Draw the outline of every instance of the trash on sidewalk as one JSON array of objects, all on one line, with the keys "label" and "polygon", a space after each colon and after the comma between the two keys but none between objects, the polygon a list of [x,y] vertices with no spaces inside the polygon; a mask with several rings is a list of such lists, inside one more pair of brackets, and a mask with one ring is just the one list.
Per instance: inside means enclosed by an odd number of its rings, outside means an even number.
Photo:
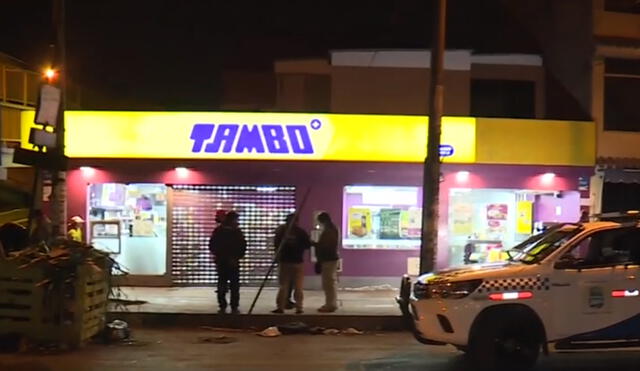
[{"label": "trash on sidewalk", "polygon": [[349,291],[396,291],[399,289],[387,284],[382,284],[384,285],[365,286],[352,288],[348,287],[343,288],[340,290]]},{"label": "trash on sidewalk", "polygon": [[283,335],[309,333],[309,327],[307,324],[297,321],[299,322],[293,322],[282,325],[278,325],[277,328]]},{"label": "trash on sidewalk", "polygon": [[128,325],[125,321],[119,320],[115,320],[106,325],[106,340],[110,342],[117,341],[122,341],[130,338],[131,332]]},{"label": "trash on sidewalk", "polygon": [[331,328],[332,329],[327,329],[323,331],[323,334],[326,335],[336,335],[340,334],[340,330]]},{"label": "trash on sidewalk", "polygon": [[206,330],[218,332],[239,333],[250,332],[255,331],[255,329],[243,329],[227,328],[223,328],[207,326],[201,326],[200,328],[204,330]]},{"label": "trash on sidewalk", "polygon": [[262,331],[257,333],[257,335],[265,337],[274,337],[281,336],[282,334],[278,329],[277,327],[273,326],[271,327],[269,327]]},{"label": "trash on sidewalk", "polygon": [[322,335],[326,329],[327,328],[317,326],[315,327],[313,327],[309,328],[309,333],[313,335]]},{"label": "trash on sidewalk", "polygon": [[361,335],[365,333],[354,328],[348,328],[344,330],[343,329],[342,334],[349,335]]},{"label": "trash on sidewalk", "polygon": [[223,344],[227,344],[237,342],[238,340],[237,338],[231,337],[225,335],[222,335],[218,336],[202,336],[198,337],[198,343],[204,343]]}]

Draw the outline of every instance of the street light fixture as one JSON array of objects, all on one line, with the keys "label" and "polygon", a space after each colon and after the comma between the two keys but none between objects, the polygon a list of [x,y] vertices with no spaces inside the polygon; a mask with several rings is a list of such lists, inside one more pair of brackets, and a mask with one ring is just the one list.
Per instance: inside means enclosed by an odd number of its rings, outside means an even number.
[{"label": "street light fixture", "polygon": [[47,68],[44,72],[44,76],[49,83],[50,83],[56,78],[57,74],[56,70],[55,70],[52,68]]}]

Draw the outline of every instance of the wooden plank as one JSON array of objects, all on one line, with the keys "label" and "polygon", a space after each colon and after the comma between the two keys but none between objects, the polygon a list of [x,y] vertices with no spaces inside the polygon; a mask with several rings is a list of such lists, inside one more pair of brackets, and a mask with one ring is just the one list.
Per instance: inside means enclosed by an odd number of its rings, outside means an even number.
[{"label": "wooden plank", "polygon": [[37,282],[26,282],[16,281],[4,280],[0,280],[0,292],[7,290],[26,290],[30,291],[35,289],[37,287],[35,286]]},{"label": "wooden plank", "polygon": [[33,289],[35,288],[29,289],[4,288],[0,287],[0,299],[1,301],[3,297],[19,297],[23,298],[27,297],[33,297],[37,290]]},{"label": "wooden plank", "polygon": [[85,328],[81,336],[81,341],[86,341],[100,332],[102,328],[99,324],[95,324],[97,325],[87,328]]},{"label": "wooden plank", "polygon": [[34,296],[4,296],[0,295],[0,308],[6,305],[15,305],[26,306],[25,310],[32,308],[34,305]]},{"label": "wooden plank", "polygon": [[0,317],[25,318],[29,320],[32,316],[32,311],[26,311],[22,309],[20,309],[0,308]]},{"label": "wooden plank", "polygon": [[15,290],[33,290],[38,287],[36,286],[37,282],[26,282],[11,280],[0,280],[0,291],[17,289]]},{"label": "wooden plank", "polygon": [[103,321],[98,318],[96,318],[92,320],[92,321],[84,323],[83,324],[82,329],[83,327],[83,332],[86,332],[88,328],[89,329],[95,327],[100,327],[103,322]]},{"label": "wooden plank", "polygon": [[106,286],[103,284],[99,284],[101,285],[97,285],[90,290],[88,290],[83,294],[86,296],[106,296]]},{"label": "wooden plank", "polygon": [[87,309],[106,302],[106,300],[104,297],[94,296],[96,297],[84,298],[83,303],[83,308]]},{"label": "wooden plank", "polygon": [[3,269],[0,272],[0,278],[9,277],[23,278],[30,279],[36,279],[43,276],[42,270],[36,266],[28,266],[20,269],[20,265],[13,263],[9,263],[5,262],[0,262],[0,269]]}]

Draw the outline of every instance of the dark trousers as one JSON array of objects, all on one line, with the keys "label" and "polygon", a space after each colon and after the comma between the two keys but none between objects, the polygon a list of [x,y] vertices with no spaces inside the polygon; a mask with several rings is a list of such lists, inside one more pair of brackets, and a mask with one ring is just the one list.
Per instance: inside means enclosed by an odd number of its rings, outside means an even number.
[{"label": "dark trousers", "polygon": [[239,290],[240,286],[239,279],[239,266],[237,263],[229,262],[225,262],[216,264],[218,280],[217,285],[217,297],[219,306],[222,310],[227,307],[226,293],[230,288],[230,297],[231,307],[235,309],[239,307],[239,299],[240,295]]}]

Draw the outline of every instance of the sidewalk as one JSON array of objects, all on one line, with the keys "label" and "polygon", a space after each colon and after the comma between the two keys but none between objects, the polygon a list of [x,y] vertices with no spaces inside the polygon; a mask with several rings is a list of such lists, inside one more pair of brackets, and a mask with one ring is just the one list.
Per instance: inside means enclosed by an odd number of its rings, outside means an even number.
[{"label": "sidewalk", "polygon": [[[180,287],[162,288],[140,287],[120,287],[121,293],[120,299],[145,301],[145,304],[123,306],[116,303],[111,303],[109,308],[111,312],[160,313],[193,314],[212,314],[218,311],[214,288],[208,287]],[[388,286],[353,289],[343,289],[338,291],[338,301],[339,309],[332,314],[318,313],[316,309],[324,304],[324,292],[317,290],[304,290],[305,299],[304,303],[305,315],[392,316],[399,316],[400,312],[395,301],[398,291]],[[264,288],[252,314],[262,315],[269,314],[275,307],[276,288]],[[241,292],[241,299],[240,308],[243,313],[247,313],[256,294],[259,289],[252,287],[242,287]]]}]

